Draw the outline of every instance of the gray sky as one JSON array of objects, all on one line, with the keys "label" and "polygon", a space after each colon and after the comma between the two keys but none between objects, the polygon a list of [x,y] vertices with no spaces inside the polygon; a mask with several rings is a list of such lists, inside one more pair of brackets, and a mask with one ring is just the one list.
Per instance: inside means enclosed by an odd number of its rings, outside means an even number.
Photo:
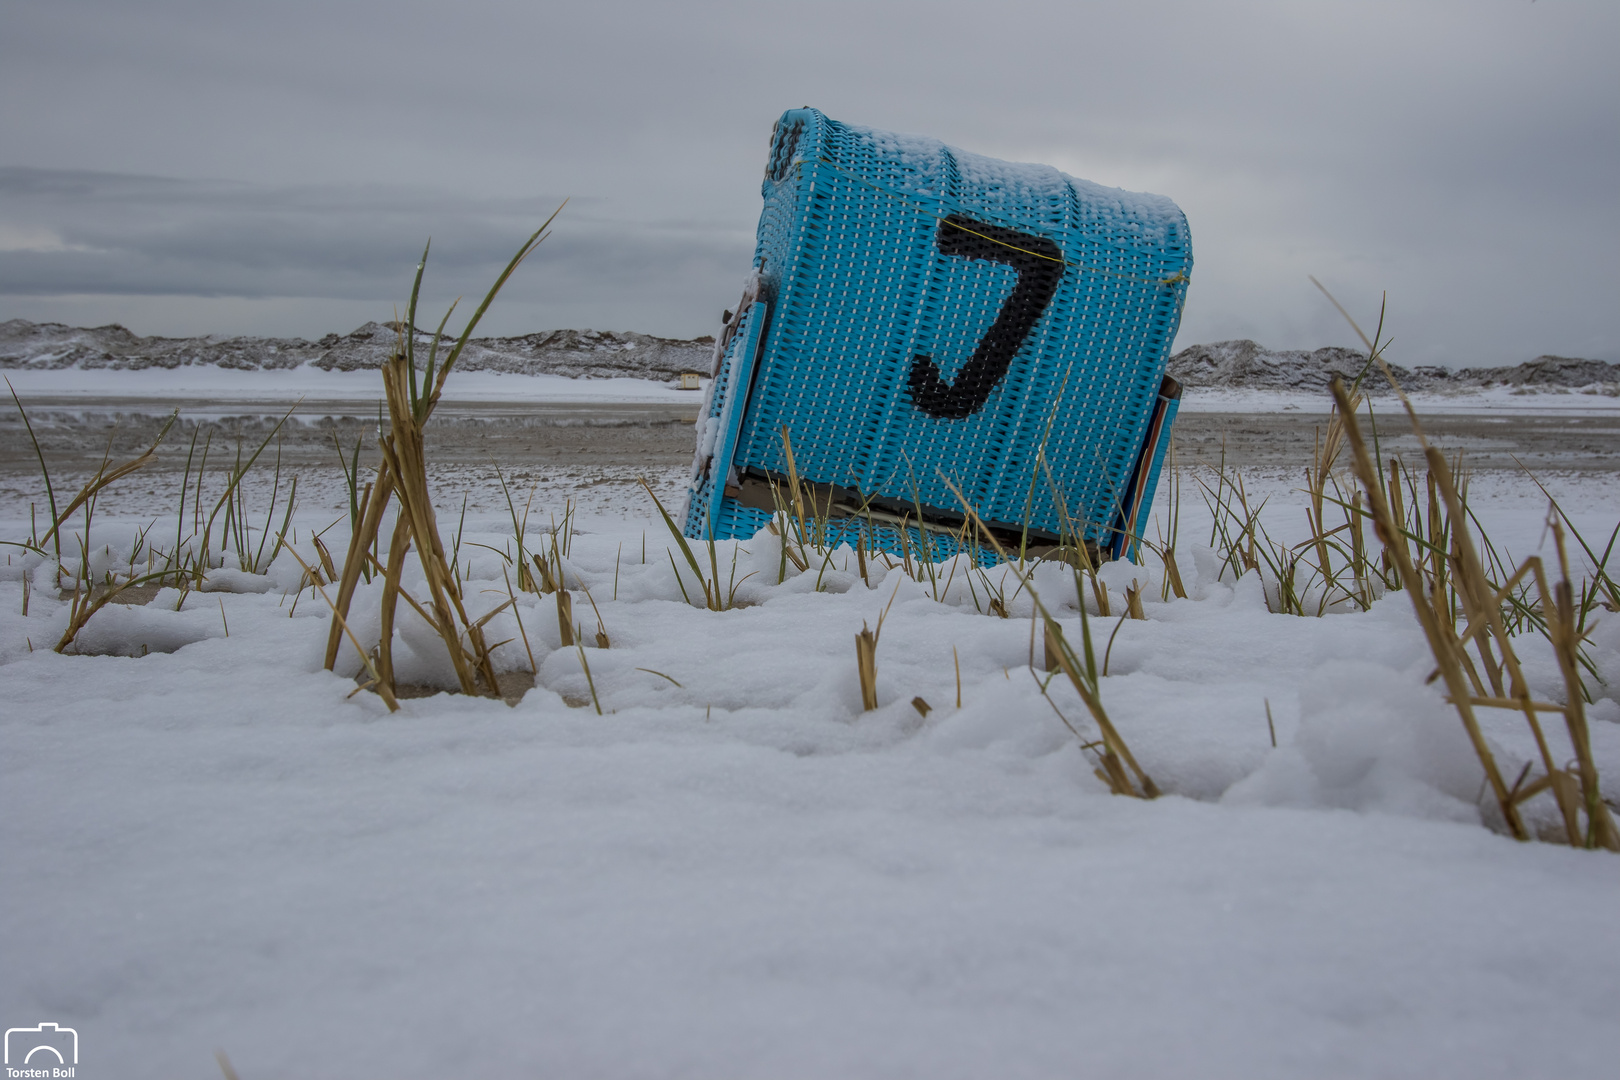
[{"label": "gray sky", "polygon": [[0,10],[0,318],[124,324],[141,334],[244,333],[315,336],[392,314],[428,235],[435,243],[424,290],[435,316],[455,294],[481,292],[516,245],[566,194],[574,201],[484,323],[494,333],[583,326],[689,336],[710,332],[747,272],[770,125],[783,109],[810,104],[845,122],[930,135],[971,152],[1052,164],[1083,179],[1171,196],[1190,221],[1196,264],[1178,345],[1248,336],[1277,348],[1353,343],[1350,333],[1305,278],[1313,272],[1370,321],[1387,289],[1394,358],[1403,363],[1514,363],[1544,352],[1620,360],[1620,8],[1613,0],[1200,3],[886,3],[410,2],[406,0],[9,0]]}]

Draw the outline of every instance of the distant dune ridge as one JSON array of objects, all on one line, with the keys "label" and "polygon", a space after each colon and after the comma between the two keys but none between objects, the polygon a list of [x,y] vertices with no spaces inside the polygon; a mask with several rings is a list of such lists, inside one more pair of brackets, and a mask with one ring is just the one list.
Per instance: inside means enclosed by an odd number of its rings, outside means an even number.
[{"label": "distant dune ridge", "polygon": [[[181,338],[141,337],[118,325],[87,329],[15,319],[0,323],[0,370],[71,368],[129,370],[207,365],[224,369],[255,370],[289,369],[307,365],[324,370],[348,371],[380,368],[398,341],[396,324],[370,322],[346,335],[329,335],[315,342],[297,338],[209,337]],[[635,333],[559,330],[513,337],[472,339],[458,361],[458,369],[583,378],[626,377],[673,382],[684,371],[708,372],[712,358],[713,338],[682,341]],[[424,358],[432,334],[418,331],[417,342]]]},{"label": "distant dune ridge", "polygon": [[[1168,372],[1186,387],[1311,392],[1326,392],[1335,374],[1350,380],[1366,365],[1367,354],[1341,347],[1278,351],[1268,350],[1251,340],[1242,339],[1188,347],[1172,356]],[[1514,366],[1450,369],[1425,365],[1410,369],[1391,363],[1391,369],[1404,389],[1416,391],[1474,390],[1497,386],[1555,390],[1586,389],[1602,393],[1620,392],[1620,365],[1599,361],[1544,355]],[[1363,383],[1374,393],[1386,392],[1388,383],[1380,377]]]},{"label": "distant dune ridge", "polygon": [[[397,324],[370,322],[346,335],[329,335],[319,340],[244,337],[142,338],[117,325],[88,329],[14,319],[0,324],[0,370],[77,368],[124,370],[209,365],[224,369],[257,370],[289,369],[307,365],[324,370],[350,371],[379,368],[397,342]],[[714,339],[676,340],[641,334],[559,329],[514,337],[472,339],[458,364],[462,369],[581,378],[632,377],[671,383],[684,371],[708,373]],[[1366,354],[1341,347],[1275,351],[1245,339],[1190,346],[1171,357],[1168,371],[1189,389],[1325,392],[1334,374],[1352,377],[1366,364]],[[1405,389],[1466,391],[1494,386],[1620,394],[1620,364],[1547,355],[1515,366],[1487,368],[1392,367]],[[1376,393],[1385,387],[1381,378],[1365,384]],[[431,336],[418,330],[419,347],[426,346]]]}]

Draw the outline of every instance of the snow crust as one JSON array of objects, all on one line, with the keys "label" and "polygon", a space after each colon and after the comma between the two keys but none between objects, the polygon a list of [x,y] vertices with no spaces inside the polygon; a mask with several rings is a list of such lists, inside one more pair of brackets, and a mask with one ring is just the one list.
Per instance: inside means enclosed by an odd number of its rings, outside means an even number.
[{"label": "snow crust", "polygon": [[944,190],[947,162],[953,162],[963,188],[979,198],[1022,207],[1068,201],[1071,190],[1088,208],[1110,211],[1140,244],[1162,244],[1166,233],[1181,222],[1181,212],[1169,198],[1156,194],[1132,192],[1070,176],[1049,165],[1006,161],[950,147],[938,140],[924,136],[889,132],[855,125],[840,124],[850,135],[871,145],[877,157],[900,165],[903,187],[923,195],[936,195]]},{"label": "snow crust", "polygon": [[[517,706],[447,695],[405,701],[395,716],[351,681],[359,659],[346,645],[338,674],[320,670],[328,613],[285,554],[263,575],[221,569],[176,612],[177,592],[95,616],[80,657],[48,652],[67,617],[43,567],[14,556],[0,577],[0,1016],[78,1027],[86,1076],[217,1077],[213,1049],[224,1048],[243,1077],[518,1075],[705,1076],[1605,1076],[1620,1050],[1620,939],[1610,932],[1620,859],[1504,839],[1481,825],[1478,767],[1427,674],[1431,663],[1405,597],[1388,595],[1367,612],[1306,619],[1269,614],[1257,579],[1218,580],[1193,497],[1187,498],[1181,568],[1193,598],[1164,601],[1155,569],[1112,563],[1101,575],[1113,594],[1143,581],[1148,620],[1090,619],[1109,666],[1101,695],[1139,759],[1169,795],[1151,804],[1109,796],[1054,709],[1089,730],[1075,693],[1032,668],[1028,596],[1008,587],[1010,619],[978,613],[962,567],[939,567],[940,589],[879,566],[863,584],[850,551],[776,585],[780,541],[765,534],[716,552],[724,575],[735,553],[740,609],[715,613],[683,603],[662,525],[627,498],[586,518],[566,565],[568,584],[595,597],[612,646],[585,650],[605,716],[595,713],[578,650],[561,647],[551,598],[519,597],[539,683]],[[1520,556],[1538,547],[1541,504],[1511,477],[1478,475],[1471,496],[1495,538]],[[479,612],[506,599],[498,550],[512,542],[504,506],[470,514],[462,548]],[[1591,710],[1599,769],[1620,777],[1620,619],[1605,619],[1592,640],[1607,685]],[[1620,482],[1550,478],[1592,532],[1620,513]],[[447,683],[425,623],[402,613],[401,678]],[[887,611],[877,652],[880,709],[861,713],[852,637]],[[1280,539],[1301,515],[1294,479],[1254,477]],[[115,568],[143,514],[97,523],[96,571]],[[1078,598],[1064,569],[1043,566],[1034,584],[1079,635]],[[529,658],[510,610],[490,622],[502,667],[527,670]],[[1492,716],[1489,733],[1509,769],[1533,752],[1511,717]],[[1552,656],[1525,645],[1535,696],[1560,692]],[[377,635],[377,585],[361,586],[353,627],[368,646]],[[301,554],[341,508],[308,504],[298,517]],[[561,510],[566,486],[540,489],[536,516]],[[26,529],[12,503],[0,509],[6,536]],[[595,616],[576,591],[589,641]]]}]

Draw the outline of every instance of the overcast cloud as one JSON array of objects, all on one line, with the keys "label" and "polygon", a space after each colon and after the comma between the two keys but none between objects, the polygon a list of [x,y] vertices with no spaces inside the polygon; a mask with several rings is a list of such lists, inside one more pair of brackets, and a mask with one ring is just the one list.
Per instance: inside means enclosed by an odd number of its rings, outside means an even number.
[{"label": "overcast cloud", "polygon": [[769,127],[783,109],[810,104],[851,123],[931,135],[972,152],[1049,163],[1092,181],[1170,195],[1189,216],[1196,262],[1179,345],[1244,336],[1281,348],[1353,343],[1305,275],[1315,273],[1370,319],[1388,289],[1396,358],[1405,363],[1513,363],[1544,352],[1620,360],[1620,3],[1511,0],[1380,3],[599,3],[216,0],[12,0],[0,9],[0,317],[125,324],[140,333],[231,332],[315,336],[388,315],[403,298],[424,239],[435,238],[426,289],[435,306],[484,286],[527,232],[571,195],[554,233],[485,322],[498,333],[573,326],[691,336],[709,332],[747,273]]}]

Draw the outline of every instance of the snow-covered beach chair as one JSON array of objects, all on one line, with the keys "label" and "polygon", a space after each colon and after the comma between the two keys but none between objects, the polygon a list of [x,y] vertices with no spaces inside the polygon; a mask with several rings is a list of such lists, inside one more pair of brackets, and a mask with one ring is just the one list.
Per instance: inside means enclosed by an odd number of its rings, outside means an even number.
[{"label": "snow-covered beach chair", "polygon": [[872,547],[918,550],[923,531],[934,559],[976,544],[951,484],[1010,545],[1050,546],[1074,527],[1103,555],[1132,555],[1169,441],[1180,389],[1163,374],[1186,294],[1192,252],[1185,217],[1169,199],[1098,186],[1041,165],[1008,163],[956,150],[935,140],[850,126],[807,108],[785,112],[773,132],[753,269],[741,303],[717,338],[712,376],[701,417],[683,530],[693,539],[747,538],[765,526],[788,489],[787,431],[798,477],[823,515],[853,544],[860,528]]}]

